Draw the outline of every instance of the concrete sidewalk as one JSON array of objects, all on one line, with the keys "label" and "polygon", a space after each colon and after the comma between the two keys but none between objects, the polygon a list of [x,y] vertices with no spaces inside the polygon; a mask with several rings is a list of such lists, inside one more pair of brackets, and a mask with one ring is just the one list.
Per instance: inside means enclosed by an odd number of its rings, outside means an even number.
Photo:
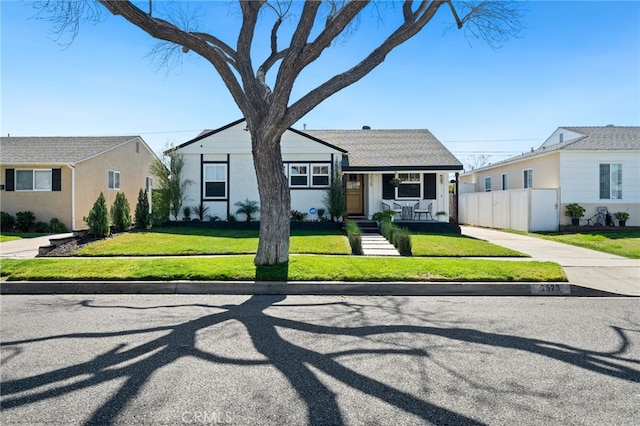
[{"label": "concrete sidewalk", "polygon": [[562,266],[567,276],[569,283],[598,290],[627,295],[640,296],[640,260],[627,258],[557,242],[490,229],[468,226],[461,226],[462,234],[480,239],[530,255],[535,260],[556,262]]}]

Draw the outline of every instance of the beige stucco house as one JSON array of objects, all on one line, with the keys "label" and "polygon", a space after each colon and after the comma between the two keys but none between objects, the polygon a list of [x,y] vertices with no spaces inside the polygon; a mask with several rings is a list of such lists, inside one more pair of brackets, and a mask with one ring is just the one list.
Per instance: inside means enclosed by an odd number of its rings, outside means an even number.
[{"label": "beige stucco house", "polygon": [[127,196],[133,214],[140,189],[149,191],[153,185],[153,179],[149,171],[149,165],[156,156],[140,136],[115,136],[108,137],[0,137],[0,210],[13,215],[21,211],[33,211],[37,221],[49,222],[51,218],[58,218],[68,229],[77,230],[87,228],[83,218],[87,216],[100,192],[104,193],[108,207],[112,205],[118,192],[123,192]]},{"label": "beige stucco house", "polygon": [[[587,209],[580,225],[593,224],[598,207],[605,207],[610,214],[624,210],[631,215],[626,226],[640,226],[640,127],[601,126],[597,127],[559,127],[538,149],[462,174],[459,178],[461,193],[488,193],[484,202],[480,199],[461,205],[461,213],[469,218],[466,223],[474,224],[474,217],[485,226],[492,219],[494,227],[506,227],[495,225],[497,216],[504,216],[497,221],[503,224],[525,218],[514,218],[513,215],[528,216],[529,222],[537,220],[543,228],[525,230],[552,230],[560,225],[570,225],[571,219],[565,215],[565,206],[570,203],[577,203]],[[518,197],[505,197],[500,191],[510,191]],[[519,208],[513,204],[523,202]],[[477,216],[472,209],[479,209]],[[505,206],[496,209],[496,204]],[[538,194],[540,202],[536,202]]]}]

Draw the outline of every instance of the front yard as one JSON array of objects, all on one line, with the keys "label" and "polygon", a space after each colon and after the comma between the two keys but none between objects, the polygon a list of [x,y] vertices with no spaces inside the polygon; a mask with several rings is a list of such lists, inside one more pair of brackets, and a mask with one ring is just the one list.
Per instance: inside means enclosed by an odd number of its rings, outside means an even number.
[{"label": "front yard", "polygon": [[349,242],[341,231],[292,231],[290,262],[286,265],[258,268],[253,265],[253,255],[257,248],[258,232],[249,230],[226,230],[206,228],[161,228],[143,232],[124,233],[83,246],[71,258],[1,259],[1,276],[10,280],[232,280],[349,281],[485,281],[538,282],[567,281],[561,266],[550,262],[466,259],[458,257],[524,256],[486,242],[458,235],[415,235],[417,257],[397,258],[350,256]]}]

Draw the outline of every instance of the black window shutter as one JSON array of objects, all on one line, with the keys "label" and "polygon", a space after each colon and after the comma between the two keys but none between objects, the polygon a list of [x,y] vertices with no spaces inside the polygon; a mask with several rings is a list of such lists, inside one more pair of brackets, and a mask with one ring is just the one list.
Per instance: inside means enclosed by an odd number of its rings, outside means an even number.
[{"label": "black window shutter", "polygon": [[5,190],[8,191],[13,191],[15,190],[14,179],[15,173],[15,169],[9,169],[8,167],[5,171]]},{"label": "black window shutter", "polygon": [[390,183],[391,179],[395,177],[395,175],[393,174],[383,174],[382,177],[383,183],[382,181],[382,186],[383,194],[382,198],[386,200],[395,199],[395,187]]},{"label": "black window shutter", "polygon": [[52,169],[52,191],[61,191],[61,169],[59,168],[57,169]]},{"label": "black window shutter", "polygon": [[424,180],[424,186],[423,191],[424,199],[436,199],[436,173],[425,173],[423,178]]}]

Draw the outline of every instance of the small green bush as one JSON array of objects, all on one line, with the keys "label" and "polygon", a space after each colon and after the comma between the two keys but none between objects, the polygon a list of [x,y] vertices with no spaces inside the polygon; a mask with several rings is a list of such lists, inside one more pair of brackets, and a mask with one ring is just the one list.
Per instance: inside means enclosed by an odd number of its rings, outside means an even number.
[{"label": "small green bush", "polygon": [[208,216],[207,214],[209,210],[209,207],[205,205],[202,202],[199,204],[191,207],[191,211],[195,214],[200,221],[203,221]]},{"label": "small green bush", "polygon": [[346,221],[346,227],[347,235],[352,251],[353,255],[363,255],[361,230],[360,229],[356,222],[352,221]]},{"label": "small green bush", "polygon": [[152,204],[151,225],[155,227],[155,226],[159,226],[166,222],[170,221],[170,205],[168,199],[164,194],[162,189],[153,189],[151,195],[152,200]]},{"label": "small green bush", "polygon": [[135,217],[135,224],[138,229],[146,229],[149,227],[151,218],[149,212],[149,204],[147,192],[140,188],[137,201],[134,215]]},{"label": "small green bush", "polygon": [[34,214],[30,211],[25,211],[21,212],[16,212],[16,228],[23,232],[28,232],[34,224],[35,220]]},{"label": "small green bush", "polygon": [[49,228],[47,223],[42,221],[39,221],[34,224],[34,231],[37,233],[44,233],[48,232],[48,228]]},{"label": "small green bush", "polygon": [[4,212],[0,212],[0,229],[4,232],[11,232],[14,230],[15,224],[16,223],[15,219],[11,214]]},{"label": "small green bush", "polygon": [[306,212],[302,212],[295,210],[290,210],[290,217],[291,221],[296,222],[303,222],[308,215]]},{"label": "small green bush", "polygon": [[183,212],[183,221],[190,221],[191,209],[190,207],[186,206],[182,208]]},{"label": "small green bush", "polygon": [[83,218],[83,219],[87,224],[89,228],[89,234],[100,238],[104,238],[110,234],[110,228],[109,213],[104,195],[102,191],[94,204],[88,216]]},{"label": "small green bush", "polygon": [[50,232],[55,233],[64,233],[68,232],[68,231],[65,225],[58,219],[54,217],[50,221],[48,227]]},{"label": "small green bush", "polygon": [[116,231],[120,232],[127,231],[131,226],[132,221],[130,213],[130,207],[127,199],[124,193],[118,192],[115,199],[110,212],[112,221]]},{"label": "small green bush", "polygon": [[411,256],[412,252],[411,237],[409,231],[406,229],[398,229],[394,234],[394,238],[393,243],[399,253],[403,256]]}]

